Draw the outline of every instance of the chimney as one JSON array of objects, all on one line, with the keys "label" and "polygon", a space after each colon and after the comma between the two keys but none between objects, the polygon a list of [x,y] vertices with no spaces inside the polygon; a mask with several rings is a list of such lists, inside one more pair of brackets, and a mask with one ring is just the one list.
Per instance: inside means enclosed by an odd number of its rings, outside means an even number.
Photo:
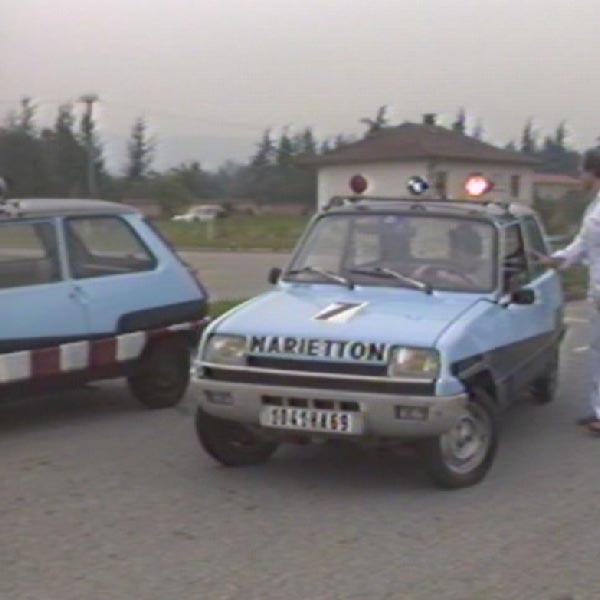
[{"label": "chimney", "polygon": [[425,113],[423,116],[423,124],[426,125],[436,125],[436,114],[434,113]]}]

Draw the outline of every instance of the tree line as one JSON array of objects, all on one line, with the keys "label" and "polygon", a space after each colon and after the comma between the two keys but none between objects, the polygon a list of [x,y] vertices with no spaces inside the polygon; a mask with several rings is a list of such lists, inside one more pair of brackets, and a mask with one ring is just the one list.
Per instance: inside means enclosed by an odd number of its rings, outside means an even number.
[{"label": "tree line", "polygon": [[[314,206],[316,192],[315,170],[304,167],[299,159],[324,154],[355,141],[359,137],[341,134],[327,139],[318,140],[310,126],[295,130],[285,128],[276,135],[269,129],[265,130],[256,144],[254,152],[244,164],[228,162],[215,171],[205,170],[198,161],[187,162],[162,172],[153,171],[152,164],[157,142],[149,135],[146,121],[140,117],[133,121],[127,145],[127,162],[119,174],[109,173],[105,165],[104,150],[91,109],[78,116],[70,103],[59,106],[53,126],[40,128],[36,124],[36,106],[29,98],[23,98],[17,110],[8,114],[0,128],[0,175],[8,181],[12,195],[16,197],[100,197],[120,201],[130,199],[151,199],[159,202],[167,214],[172,214],[199,200],[217,199],[234,203],[237,198],[266,203],[290,202]],[[519,142],[511,142],[505,147],[540,159],[540,171],[575,174],[580,158],[579,152],[568,146],[566,124],[560,123],[553,134],[540,138],[530,118],[524,125]],[[360,123],[365,126],[363,137],[377,135],[392,126],[387,115],[387,106],[378,107],[374,116],[360,119]],[[467,126],[468,118],[464,109],[460,109],[450,127],[454,131],[480,139],[485,139],[483,124],[477,120],[470,131]]]}]

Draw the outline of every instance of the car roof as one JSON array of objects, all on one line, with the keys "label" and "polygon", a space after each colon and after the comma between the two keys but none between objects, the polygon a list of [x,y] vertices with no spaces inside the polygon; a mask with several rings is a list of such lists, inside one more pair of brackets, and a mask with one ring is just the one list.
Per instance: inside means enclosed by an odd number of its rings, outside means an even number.
[{"label": "car roof", "polygon": [[12,199],[0,201],[0,219],[15,219],[33,217],[91,215],[138,214],[137,210],[131,206],[119,203],[99,200],[75,199]]},{"label": "car roof", "polygon": [[430,216],[454,216],[483,219],[502,224],[512,221],[526,215],[536,216],[535,211],[524,204],[494,201],[448,200],[439,199],[378,197],[334,197],[328,208],[322,212],[353,214],[366,211],[389,212],[413,212],[423,214],[423,210]]}]

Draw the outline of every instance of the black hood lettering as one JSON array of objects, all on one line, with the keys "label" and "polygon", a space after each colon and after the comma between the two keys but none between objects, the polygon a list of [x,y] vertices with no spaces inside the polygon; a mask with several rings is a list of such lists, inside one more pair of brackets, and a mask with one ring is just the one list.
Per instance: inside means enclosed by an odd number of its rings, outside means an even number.
[{"label": "black hood lettering", "polygon": [[280,356],[302,356],[326,359],[354,361],[365,361],[383,363],[388,361],[392,344],[355,341],[345,341],[311,338],[299,338],[288,336],[283,337],[277,336],[250,336],[247,345],[249,354],[256,354]]}]

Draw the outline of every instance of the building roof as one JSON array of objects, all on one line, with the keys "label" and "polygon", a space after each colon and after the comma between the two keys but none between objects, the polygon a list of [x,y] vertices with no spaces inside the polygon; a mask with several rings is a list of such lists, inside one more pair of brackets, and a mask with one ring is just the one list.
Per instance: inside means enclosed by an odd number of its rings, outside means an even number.
[{"label": "building roof", "polygon": [[124,204],[97,200],[61,199],[11,199],[0,202],[0,217],[7,218],[71,215],[96,215],[119,214],[133,214],[139,212],[130,206]]},{"label": "building roof", "polygon": [[437,125],[407,123],[398,126],[387,128],[363,139],[320,156],[303,160],[304,164],[319,166],[349,164],[354,163],[430,159],[483,162],[530,166],[538,165],[539,161],[518,152],[499,148],[471,137]]},{"label": "building roof", "polygon": [[535,173],[533,179],[533,184],[540,184],[557,185],[578,187],[582,184],[579,178],[563,174],[541,173]]}]

